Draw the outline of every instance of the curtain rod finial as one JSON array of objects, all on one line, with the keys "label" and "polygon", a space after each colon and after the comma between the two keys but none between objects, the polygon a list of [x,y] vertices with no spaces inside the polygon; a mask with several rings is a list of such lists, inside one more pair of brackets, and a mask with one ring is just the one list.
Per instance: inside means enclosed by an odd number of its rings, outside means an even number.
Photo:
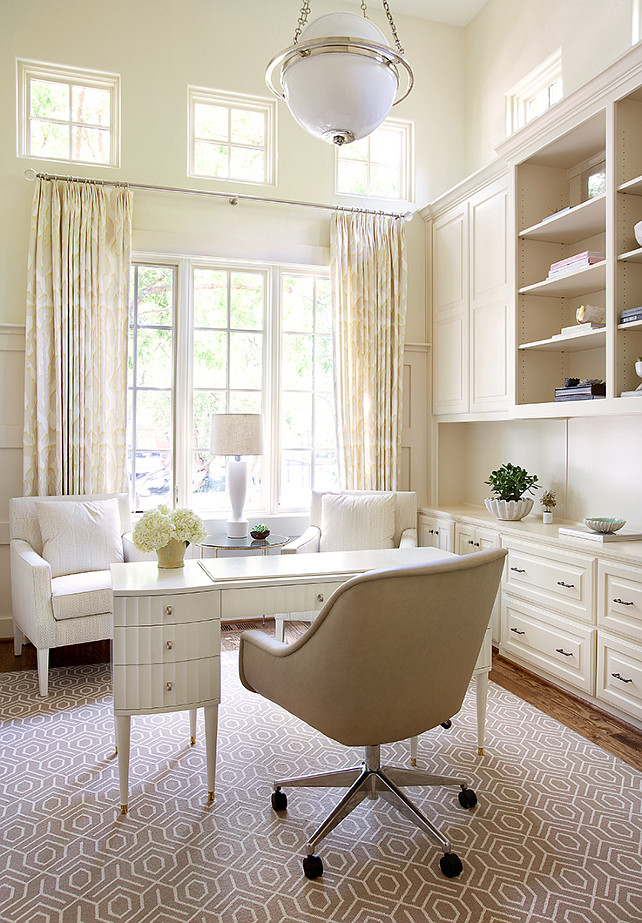
[{"label": "curtain rod finial", "polygon": [[25,171],[24,175],[26,179],[33,182],[37,177],[37,173],[33,168],[29,168]]}]

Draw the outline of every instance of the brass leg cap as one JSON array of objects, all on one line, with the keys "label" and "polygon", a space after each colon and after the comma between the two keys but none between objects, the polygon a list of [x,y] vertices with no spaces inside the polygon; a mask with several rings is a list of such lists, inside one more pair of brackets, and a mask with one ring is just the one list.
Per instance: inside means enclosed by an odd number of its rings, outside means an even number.
[{"label": "brass leg cap", "polygon": [[214,800],[214,791],[209,791],[208,794],[208,803],[212,803]]},{"label": "brass leg cap", "polygon": [[411,758],[411,761],[410,759],[411,766],[416,767],[417,763],[416,759],[415,758]]},{"label": "brass leg cap", "polygon": [[482,747],[478,747],[478,755],[483,755],[484,753],[484,748]]},{"label": "brass leg cap", "polygon": [[194,746],[196,742],[196,737],[192,736],[190,738],[190,746]]},{"label": "brass leg cap", "polygon": [[128,804],[121,804],[121,809],[120,814],[125,816],[128,812]]}]

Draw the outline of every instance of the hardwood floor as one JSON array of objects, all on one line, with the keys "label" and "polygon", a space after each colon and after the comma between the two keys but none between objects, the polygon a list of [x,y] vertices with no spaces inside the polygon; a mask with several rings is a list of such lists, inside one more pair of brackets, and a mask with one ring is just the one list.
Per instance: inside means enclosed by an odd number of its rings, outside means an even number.
[{"label": "hardwood floor", "polygon": [[[494,651],[490,679],[560,722],[642,772],[642,734],[631,726],[586,703],[577,697],[554,686],[507,660]],[[85,663],[109,662],[109,641],[52,649],[50,653],[50,667]],[[13,641],[0,641],[0,672],[36,669],[36,650],[30,645],[25,646],[21,657],[15,658],[13,650]],[[274,635],[274,621],[257,619],[251,622],[223,623],[221,637],[221,649],[225,651],[238,650],[240,631],[250,628],[260,628]],[[301,622],[286,622],[286,641],[291,642],[304,632],[308,625]]]}]

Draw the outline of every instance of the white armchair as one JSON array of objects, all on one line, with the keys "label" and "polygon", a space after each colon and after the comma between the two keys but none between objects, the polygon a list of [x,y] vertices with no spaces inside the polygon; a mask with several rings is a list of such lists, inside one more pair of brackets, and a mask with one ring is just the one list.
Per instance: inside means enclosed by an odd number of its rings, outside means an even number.
[{"label": "white armchair", "polygon": [[135,548],[122,535],[131,528],[128,494],[104,494],[92,496],[30,497],[12,498],[9,502],[11,582],[15,655],[20,656],[25,636],[36,647],[40,695],[47,696],[49,652],[51,648],[112,638],[113,628],[110,564],[138,557]]},{"label": "white armchair", "polygon": [[[412,491],[356,491],[312,492],[310,516],[310,524],[303,534],[283,547],[282,553],[305,553],[417,546],[417,502],[416,493]],[[317,613],[311,612],[292,612],[276,615],[276,638],[283,641],[285,620],[312,620]]]}]

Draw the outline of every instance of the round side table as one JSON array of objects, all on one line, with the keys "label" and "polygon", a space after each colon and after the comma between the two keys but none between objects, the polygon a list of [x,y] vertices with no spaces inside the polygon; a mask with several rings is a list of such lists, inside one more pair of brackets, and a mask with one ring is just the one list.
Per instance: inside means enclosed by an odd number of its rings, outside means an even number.
[{"label": "round side table", "polygon": [[241,538],[229,538],[225,533],[209,535],[197,544],[201,550],[201,557],[205,548],[214,549],[214,556],[217,557],[219,550],[261,551],[264,556],[269,550],[275,548],[280,548],[287,544],[291,539],[287,536],[270,533],[266,539],[260,540],[253,539],[251,535]]}]

